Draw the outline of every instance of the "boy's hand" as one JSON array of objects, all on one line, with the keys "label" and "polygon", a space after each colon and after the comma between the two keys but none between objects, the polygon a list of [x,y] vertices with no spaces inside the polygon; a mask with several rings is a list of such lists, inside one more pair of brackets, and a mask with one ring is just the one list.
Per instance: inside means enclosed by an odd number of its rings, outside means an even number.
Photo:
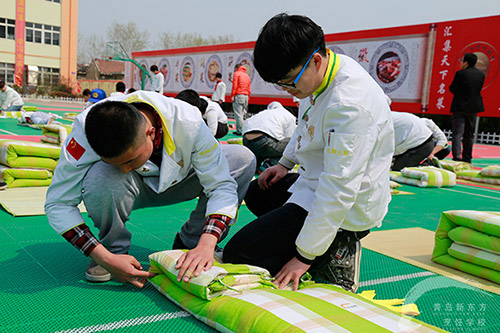
[{"label": "boy's hand", "polygon": [[274,283],[281,289],[287,286],[290,281],[293,281],[293,291],[297,291],[301,276],[310,268],[310,265],[303,263],[294,256],[277,274],[275,277]]},{"label": "boy's hand", "polygon": [[153,274],[142,270],[142,267],[135,257],[128,255],[120,255],[114,254],[105,249],[103,245],[99,244],[91,253],[90,256],[101,266],[110,272],[115,279],[123,283],[129,283],[137,287],[142,288],[147,281],[147,278],[153,277]]},{"label": "boy's hand", "polygon": [[260,189],[265,190],[266,190],[277,182],[282,178],[288,174],[288,169],[281,165],[282,164],[278,164],[274,166],[266,169],[258,178],[258,184]]},{"label": "boy's hand", "polygon": [[212,267],[214,260],[214,252],[217,241],[217,238],[213,235],[205,233],[200,238],[198,245],[193,249],[185,253],[179,258],[175,267],[179,272],[177,279],[179,282],[182,278],[186,282],[188,282],[192,276],[199,276],[203,270],[207,271]]}]

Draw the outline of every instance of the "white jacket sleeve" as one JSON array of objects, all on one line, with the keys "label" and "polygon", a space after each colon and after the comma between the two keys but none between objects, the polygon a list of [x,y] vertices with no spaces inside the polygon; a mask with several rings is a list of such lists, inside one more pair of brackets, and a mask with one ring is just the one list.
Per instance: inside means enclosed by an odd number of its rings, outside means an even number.
[{"label": "white jacket sleeve", "polygon": [[[299,253],[309,258],[323,254],[333,241],[347,214],[355,202],[361,186],[361,182],[368,163],[373,146],[377,137],[377,130],[375,122],[370,112],[354,105],[336,105],[334,110],[328,110],[325,115],[322,131],[324,142],[324,169],[319,178],[319,183],[315,193],[312,205],[303,227],[298,236],[296,243]],[[311,238],[317,241],[311,243]]]},{"label": "white jacket sleeve", "polygon": [[436,145],[441,145],[439,146],[446,147],[448,144],[448,140],[446,136],[441,130],[431,119],[425,118],[421,118],[425,123],[428,128],[432,131],[432,136],[434,141],[436,141]]},{"label": "white jacket sleeve", "polygon": [[228,164],[220,145],[208,128],[204,125],[197,128],[197,135],[195,139],[192,155],[192,164],[208,199],[206,211],[206,216],[214,214],[219,214],[228,216],[233,219],[236,218],[238,202],[236,181],[231,177]]},{"label": "white jacket sleeve", "polygon": [[217,115],[215,110],[209,110],[210,106],[207,109],[205,116],[205,120],[206,118],[208,128],[209,128],[213,135],[215,135],[217,131],[218,124]]},{"label": "white jacket sleeve", "polygon": [[45,212],[52,227],[60,234],[65,232],[84,222],[77,206],[82,200],[82,184],[85,174],[94,162],[100,160],[99,156],[91,149],[86,139],[84,132],[84,119],[80,116],[75,121],[72,132],[67,138],[62,148],[58,164],[55,170],[53,179],[47,193],[45,208]]},{"label": "white jacket sleeve", "polygon": [[286,167],[286,168],[291,169],[297,164],[298,164],[295,154],[296,145],[298,133],[295,130],[289,142],[284,151],[282,156],[279,161],[279,164],[281,164]]}]

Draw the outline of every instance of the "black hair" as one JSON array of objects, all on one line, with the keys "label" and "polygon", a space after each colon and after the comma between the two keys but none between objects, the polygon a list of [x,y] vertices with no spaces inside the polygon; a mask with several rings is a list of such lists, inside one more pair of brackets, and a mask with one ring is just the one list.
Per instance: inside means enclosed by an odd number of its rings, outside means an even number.
[{"label": "black hair", "polygon": [[464,53],[463,61],[468,63],[469,67],[474,67],[477,62],[478,57],[477,56],[476,54],[472,53],[466,53],[465,55]]},{"label": "black hair", "polygon": [[135,147],[140,137],[141,129],[145,126],[146,122],[145,118],[136,107],[131,104],[119,101],[103,101],[105,102],[95,104],[88,113],[85,122],[85,133],[88,141],[93,150],[100,156],[106,158],[112,158],[120,156],[130,148]]},{"label": "black hair", "polygon": [[91,92],[90,89],[84,89],[82,93],[83,96],[90,96]]},{"label": "black hair", "polygon": [[3,89],[4,85],[5,87],[5,82],[2,80],[0,80],[0,89]]},{"label": "black hair", "polygon": [[186,102],[200,109],[200,99],[199,94],[195,91],[191,89],[186,89],[182,91],[175,97],[175,98]]},{"label": "black hair", "polygon": [[202,114],[204,114],[205,113],[208,106],[208,102],[205,99],[201,98],[200,99],[200,104],[199,108]]},{"label": "black hair", "polygon": [[222,78],[222,74],[219,72],[217,72],[215,76],[215,78]]},{"label": "black hair", "polygon": [[127,93],[129,94],[135,92],[136,90],[136,89],[132,87],[128,89]]},{"label": "black hair", "polygon": [[116,87],[115,88],[117,92],[122,92],[124,93],[126,89],[125,83],[121,81],[116,83]]},{"label": "black hair", "polygon": [[255,46],[253,54],[253,62],[256,69],[262,78],[268,82],[276,82],[282,79],[293,69],[305,63],[315,49],[319,48],[318,52],[322,55],[326,57],[326,49],[323,29],[315,23],[309,18],[305,16],[295,15],[289,15],[285,13],[281,13],[274,16],[266,23],[259,33]]},{"label": "black hair", "polygon": [[158,71],[158,69],[157,65],[153,65],[150,67],[150,71]]}]

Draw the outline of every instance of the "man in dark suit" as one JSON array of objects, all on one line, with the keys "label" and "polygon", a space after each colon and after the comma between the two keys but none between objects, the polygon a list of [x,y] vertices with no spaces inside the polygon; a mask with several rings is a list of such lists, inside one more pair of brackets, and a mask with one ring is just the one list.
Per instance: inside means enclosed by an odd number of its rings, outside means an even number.
[{"label": "man in dark suit", "polygon": [[[484,111],[484,108],[481,93],[485,78],[485,74],[475,67],[477,60],[477,56],[472,53],[466,53],[462,61],[462,69],[456,72],[453,80],[449,88],[450,92],[454,95],[450,111],[452,114],[452,150],[453,160],[471,162],[474,136],[474,126],[476,118],[478,112]],[[461,148],[463,142],[463,152]]]}]

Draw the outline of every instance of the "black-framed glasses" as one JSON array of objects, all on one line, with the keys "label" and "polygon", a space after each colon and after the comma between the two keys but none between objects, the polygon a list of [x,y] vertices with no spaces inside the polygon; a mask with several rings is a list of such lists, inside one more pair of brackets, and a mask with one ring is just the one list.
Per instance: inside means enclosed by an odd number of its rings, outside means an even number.
[{"label": "black-framed glasses", "polygon": [[314,50],[304,65],[301,70],[297,75],[292,83],[285,83],[275,82],[276,85],[287,89],[295,89],[297,84],[306,68],[311,60],[313,56],[320,48],[318,46],[318,48]]}]

